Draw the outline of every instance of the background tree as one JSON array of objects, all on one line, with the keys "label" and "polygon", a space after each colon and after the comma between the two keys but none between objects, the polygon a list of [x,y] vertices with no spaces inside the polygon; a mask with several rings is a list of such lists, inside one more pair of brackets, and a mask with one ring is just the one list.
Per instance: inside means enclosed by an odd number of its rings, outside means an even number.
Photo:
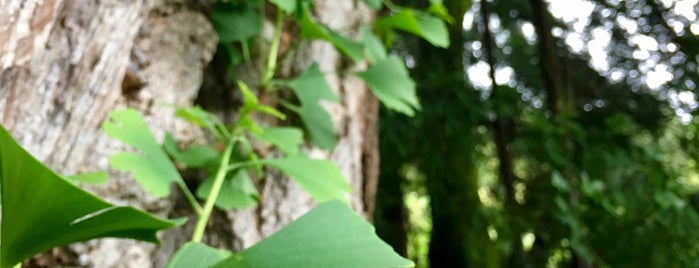
[{"label": "background tree", "polygon": [[[477,1],[465,14],[464,23],[452,25],[452,41],[463,36],[462,42],[454,41],[449,50],[431,49],[408,37],[401,39],[404,46],[395,51],[414,63],[411,69],[418,81],[420,98],[426,110],[417,117],[410,119],[387,112],[381,114],[381,142],[395,145],[390,149],[382,150],[382,159],[395,159],[399,162],[382,161],[382,174],[398,173],[410,180],[402,183],[403,189],[415,180],[405,172],[405,166],[414,167],[426,177],[424,185],[428,190],[433,226],[429,260],[436,267],[442,267],[444,258],[464,266],[484,267],[483,258],[504,267],[540,267],[548,265],[578,267],[692,266],[697,260],[697,238],[691,231],[699,224],[695,199],[697,193],[695,94],[697,75],[696,51],[697,3],[678,1],[494,1]],[[451,239],[470,232],[472,239],[482,238],[476,245],[465,242],[437,252],[443,233],[443,221],[452,225]],[[464,1],[444,1],[448,7]],[[445,200],[459,205],[445,207]],[[439,185],[448,191],[435,191]]]}]

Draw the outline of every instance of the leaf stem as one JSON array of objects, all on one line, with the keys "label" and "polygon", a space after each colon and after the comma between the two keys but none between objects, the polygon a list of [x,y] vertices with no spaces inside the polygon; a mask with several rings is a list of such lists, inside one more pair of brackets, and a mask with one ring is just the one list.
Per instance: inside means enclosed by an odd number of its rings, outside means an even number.
[{"label": "leaf stem", "polygon": [[228,171],[233,171],[242,168],[247,167],[254,166],[265,163],[264,161],[255,160],[251,160],[251,161],[240,162],[238,163],[230,164],[227,168]]},{"label": "leaf stem", "polygon": [[280,99],[279,102],[279,104],[288,109],[295,112],[299,113],[301,112],[301,108],[298,106],[292,103],[282,99]]},{"label": "leaf stem", "polygon": [[267,64],[263,78],[262,85],[267,88],[274,75],[276,71],[277,60],[279,47],[280,43],[283,24],[284,15],[282,10],[278,8],[277,11],[275,29],[274,34],[270,48],[269,55],[267,59]]},{"label": "leaf stem", "polygon": [[241,43],[243,55],[243,58],[248,72],[253,73],[253,68],[254,70],[252,63],[250,49],[248,42],[248,40],[243,40]]},{"label": "leaf stem", "polygon": [[205,230],[216,200],[217,199],[226,175],[228,168],[230,159],[235,142],[235,139],[230,139],[223,153],[219,167],[215,177],[213,185],[202,211],[199,216],[196,223],[194,232],[190,241],[195,242],[201,242]]},{"label": "leaf stem", "polygon": [[177,183],[178,186],[181,190],[182,191],[186,198],[193,208],[195,212],[198,216],[200,216],[202,212],[202,208],[200,204],[199,204],[197,200],[188,188],[184,182],[179,182],[181,183]]}]

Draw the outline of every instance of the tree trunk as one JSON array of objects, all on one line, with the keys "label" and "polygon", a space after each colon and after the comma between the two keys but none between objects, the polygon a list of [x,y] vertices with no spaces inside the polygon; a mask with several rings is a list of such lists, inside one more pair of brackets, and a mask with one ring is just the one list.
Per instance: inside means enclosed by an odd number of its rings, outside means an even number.
[{"label": "tree trunk", "polygon": [[[0,121],[27,150],[40,160],[61,173],[70,174],[108,169],[108,156],[125,147],[102,134],[101,125],[109,112],[117,108],[132,107],[142,111],[156,136],[161,139],[166,131],[173,132],[178,140],[186,143],[204,141],[201,130],[175,118],[173,109],[164,104],[191,105],[197,96],[204,77],[204,71],[216,48],[217,38],[205,14],[206,6],[198,1],[170,0],[118,1],[9,0],[0,2]],[[328,43],[311,42],[302,46],[288,71],[297,73],[316,60],[341,100],[341,104],[329,106],[338,134],[338,144],[332,153],[309,148],[311,155],[327,157],[335,161],[352,186],[351,206],[367,217],[372,213],[378,170],[378,156],[375,126],[378,104],[359,78],[340,76],[341,69],[349,65]],[[53,250],[32,260],[31,266],[53,266],[58,264],[91,267],[162,267],[175,250],[190,238],[194,220],[185,201],[176,194],[167,199],[157,199],[146,193],[128,175],[112,172],[108,183],[88,189],[114,203],[135,206],[164,217],[190,216],[190,224],[163,233],[161,247],[129,240],[101,239]],[[297,184],[271,171],[262,186],[260,206],[250,209],[214,213],[204,240],[212,246],[237,250],[250,246],[309,210],[315,203]],[[316,12],[319,20],[344,33],[356,35],[360,26],[373,20],[372,14],[361,2],[316,0]]]}]

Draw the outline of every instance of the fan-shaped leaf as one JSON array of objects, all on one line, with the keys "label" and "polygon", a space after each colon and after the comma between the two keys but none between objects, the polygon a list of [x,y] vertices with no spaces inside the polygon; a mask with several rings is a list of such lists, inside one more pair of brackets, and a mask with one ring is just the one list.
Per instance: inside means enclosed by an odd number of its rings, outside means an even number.
[{"label": "fan-shaped leaf", "polygon": [[0,231],[0,268],[10,267],[33,255],[52,248],[74,242],[103,237],[114,237],[129,238],[158,243],[156,232],[182,223],[183,221],[169,221],[156,218],[146,213],[130,207],[114,206],[79,188],[61,177],[32,157],[15,142],[4,128],[0,126],[0,179],[2,195],[2,225]]},{"label": "fan-shaped leaf", "polygon": [[415,111],[420,109],[420,105],[416,93],[416,86],[413,80],[409,76],[408,72],[402,60],[392,55],[380,62],[377,62],[364,72],[359,73],[359,76],[363,78],[370,88],[382,103],[389,108],[410,116],[414,115]]},{"label": "fan-shaped leaf", "polygon": [[316,201],[321,202],[336,199],[347,200],[347,194],[352,190],[337,166],[332,161],[326,160],[311,159],[302,155],[296,155],[291,157],[267,160],[266,159],[265,163],[282,171],[288,175],[295,181],[301,185]]},{"label": "fan-shaped leaf", "polygon": [[323,149],[330,150],[335,146],[335,130],[329,114],[320,104],[320,100],[325,100],[337,102],[338,98],[332,90],[326,80],[324,75],[319,69],[317,64],[314,64],[288,84],[301,102],[301,107],[297,110],[309,132],[312,140],[314,144]]},{"label": "fan-shaped leaf", "polygon": [[336,268],[353,267],[413,267],[415,263],[400,256],[387,244],[376,235],[373,227],[344,204],[338,201],[332,201],[320,205],[263,241],[219,263],[215,267],[243,267],[247,268],[298,267],[332,267]]},{"label": "fan-shaped leaf", "polygon": [[104,123],[104,131],[110,136],[120,140],[134,147],[140,151],[139,153],[123,152],[113,155],[110,159],[110,163],[115,169],[132,172],[136,181],[146,190],[158,197],[163,197],[170,194],[170,183],[184,183],[184,182],[174,165],[154,138],[142,116],[138,111],[131,109],[116,111],[109,114],[112,121]]}]

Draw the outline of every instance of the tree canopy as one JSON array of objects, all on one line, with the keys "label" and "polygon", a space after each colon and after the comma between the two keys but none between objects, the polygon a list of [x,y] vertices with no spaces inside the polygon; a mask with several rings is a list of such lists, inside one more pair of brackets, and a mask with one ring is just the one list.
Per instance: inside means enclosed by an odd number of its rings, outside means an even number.
[{"label": "tree canopy", "polygon": [[[451,45],[448,49],[436,48],[421,40],[407,36],[400,38],[393,52],[404,57],[418,86],[418,93],[423,109],[412,119],[384,109],[381,116],[382,195],[378,197],[377,230],[399,250],[402,246],[382,229],[382,224],[406,215],[390,197],[402,200],[416,193],[430,200],[431,236],[429,260],[433,267],[455,264],[461,267],[533,267],[556,266],[587,267],[688,267],[696,265],[699,258],[699,217],[699,180],[696,163],[697,153],[696,85],[699,24],[696,3],[691,1],[584,1],[475,1],[468,10],[461,8],[466,1],[445,1],[444,3],[455,20],[450,26]],[[426,265],[424,257],[412,252],[419,265]],[[405,1],[418,6],[426,1]]]}]

